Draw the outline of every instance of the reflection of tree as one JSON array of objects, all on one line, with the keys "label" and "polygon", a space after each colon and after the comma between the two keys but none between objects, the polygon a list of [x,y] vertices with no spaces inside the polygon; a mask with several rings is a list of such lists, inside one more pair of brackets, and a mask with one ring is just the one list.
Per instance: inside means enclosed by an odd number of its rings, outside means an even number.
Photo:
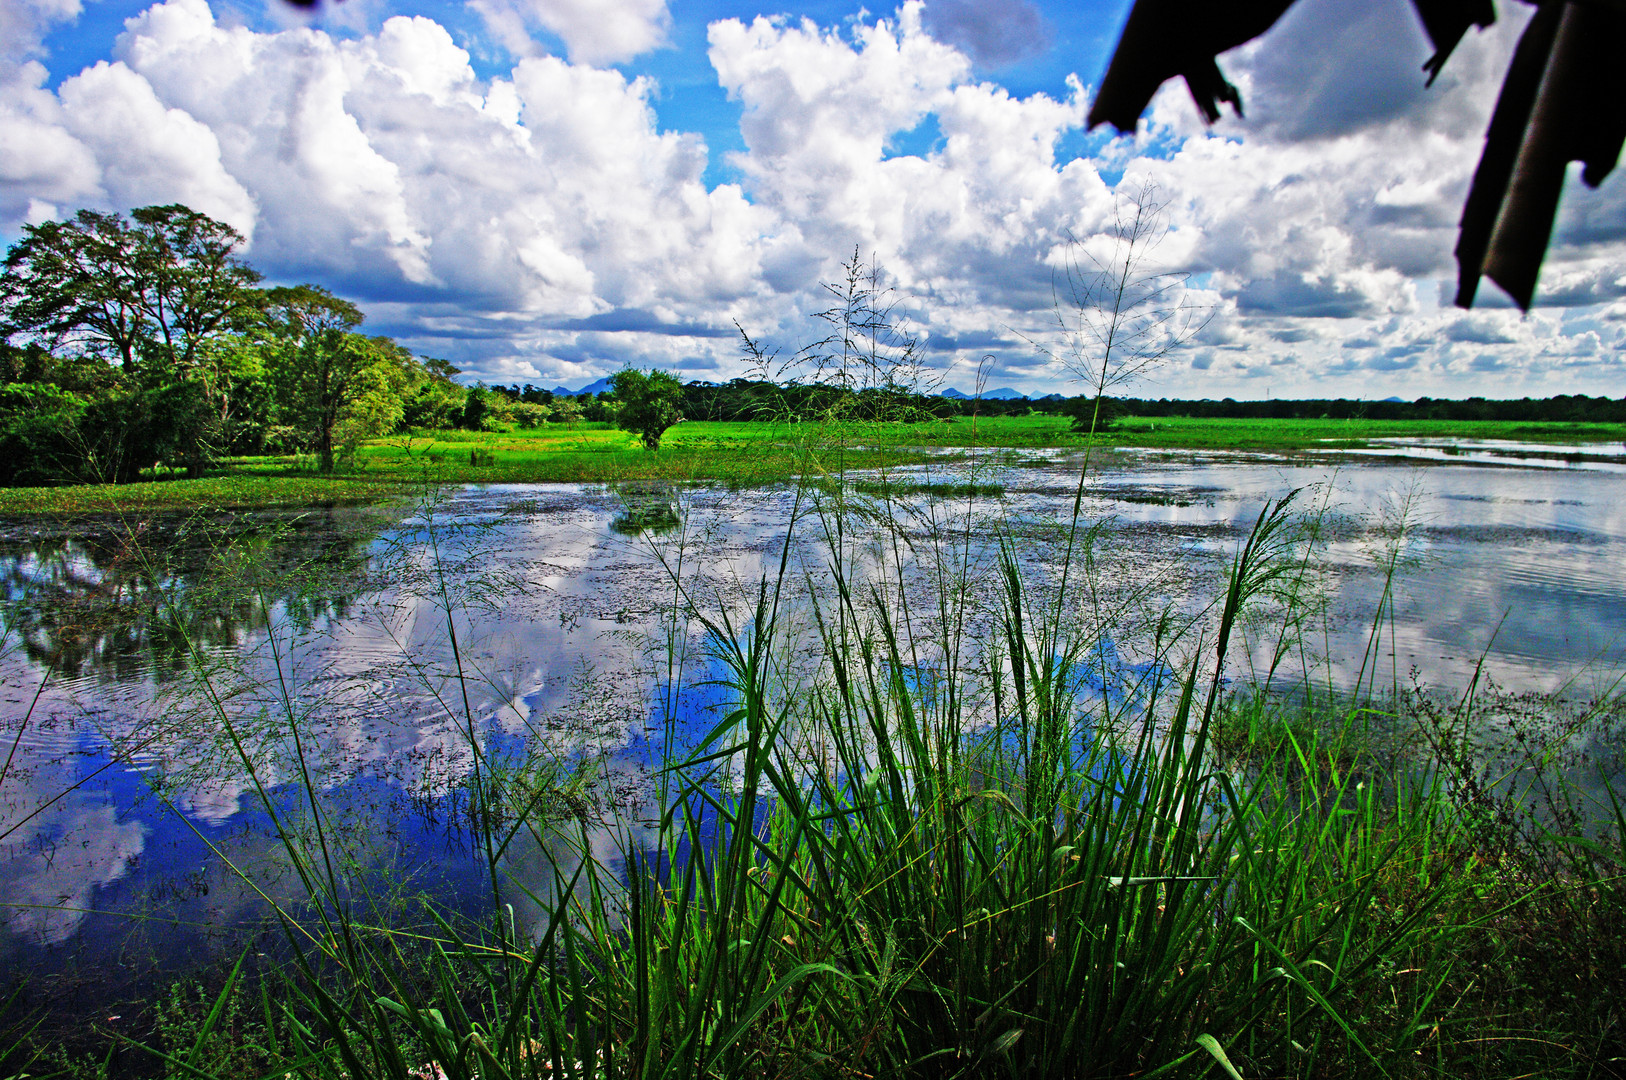
[{"label": "reflection of tree", "polygon": [[655,483],[651,484],[623,484],[616,491],[623,504],[623,511],[611,520],[610,527],[616,533],[629,536],[639,536],[646,532],[661,535],[676,529],[681,523],[672,503],[673,491],[669,485]]},{"label": "reflection of tree", "polygon": [[329,510],[284,517],[228,515],[207,518],[165,514],[136,524],[104,520],[47,536],[0,538],[0,601],[7,621],[29,660],[72,677],[88,670],[116,681],[181,670],[191,645],[207,650],[238,645],[249,632],[266,626],[272,613],[304,629],[323,618],[343,617],[360,587],[367,546],[376,531],[361,514]]}]

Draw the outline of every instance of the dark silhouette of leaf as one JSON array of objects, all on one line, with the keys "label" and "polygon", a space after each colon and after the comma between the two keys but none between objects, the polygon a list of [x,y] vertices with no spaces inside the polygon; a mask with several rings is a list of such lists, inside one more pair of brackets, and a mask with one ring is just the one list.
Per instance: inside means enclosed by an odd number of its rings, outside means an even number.
[{"label": "dark silhouette of leaf", "polygon": [[[1617,164],[1626,133],[1626,0],[1544,0],[1524,32],[1504,80],[1463,214],[1456,253],[1459,261],[1458,306],[1471,307],[1482,275],[1490,277],[1527,311],[1548,245],[1568,162],[1584,162],[1583,181],[1595,188]],[[1156,90],[1168,79],[1182,75],[1207,122],[1216,122],[1223,101],[1243,116],[1240,94],[1224,78],[1213,58],[1266,32],[1294,0],[1262,0],[1224,5],[1195,0],[1136,0],[1089,115],[1089,127],[1110,122],[1121,131],[1132,131]],[[1423,66],[1431,85],[1470,25],[1489,27],[1497,17],[1492,0],[1413,0],[1435,53]]]}]

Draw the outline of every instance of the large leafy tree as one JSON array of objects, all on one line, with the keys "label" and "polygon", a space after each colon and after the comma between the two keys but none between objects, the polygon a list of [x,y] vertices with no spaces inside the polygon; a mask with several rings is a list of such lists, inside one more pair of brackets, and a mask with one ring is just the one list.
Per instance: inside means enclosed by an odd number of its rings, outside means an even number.
[{"label": "large leafy tree", "polygon": [[426,373],[406,350],[389,340],[355,333],[364,318],[356,306],[314,285],[259,290],[260,275],[237,257],[245,239],[229,226],[180,205],[141,207],[127,216],[84,210],[67,221],[29,226],[0,269],[0,383],[27,384],[0,403],[0,443],[31,455],[10,472],[30,482],[134,479],[155,463],[182,463],[194,474],[224,448],[259,451],[272,423],[317,455],[325,472],[335,465],[335,450],[398,427],[419,382],[449,380],[450,367]]},{"label": "large leafy tree", "polygon": [[41,346],[54,353],[87,353],[120,363],[127,372],[137,369],[141,343],[148,330],[142,299],[140,244],[131,225],[120,216],[81,209],[73,220],[25,226],[23,239],[9,249],[0,281],[0,317],[6,337]]},{"label": "large leafy tree", "polygon": [[402,406],[414,367],[410,353],[386,338],[368,338],[354,332],[364,319],[356,306],[313,284],[268,290],[265,310],[275,341],[267,355],[267,376],[282,422],[296,429],[317,455],[322,472],[334,469],[336,444],[389,431],[402,420]]},{"label": "large leafy tree", "polygon": [[183,462],[191,473],[207,465],[242,424],[236,403],[240,369],[230,358],[243,351],[224,347],[260,317],[259,274],[236,257],[245,239],[230,226],[181,205],[142,207],[125,216],[81,209],[72,219],[25,227],[23,238],[8,251],[0,275],[0,339],[15,357],[50,356],[52,362],[23,365],[55,383],[65,373],[73,376],[64,389],[92,392],[92,403],[66,438],[82,450],[82,476],[116,481],[134,478],[156,461]]},{"label": "large leafy tree", "polygon": [[403,406],[403,423],[412,428],[437,429],[455,427],[467,406],[467,389],[454,381],[459,369],[443,359],[423,358],[414,376]]},{"label": "large leafy tree", "polygon": [[82,209],[71,220],[26,226],[23,239],[9,250],[0,279],[0,328],[6,337],[23,344],[36,343],[59,355],[93,355],[118,364],[124,372],[146,387],[189,380],[195,375],[201,352],[212,338],[241,328],[257,312],[259,274],[235,257],[245,238],[230,226],[180,205],[141,207],[126,217]]},{"label": "large leafy tree", "polygon": [[148,355],[165,366],[172,380],[190,380],[197,371],[200,346],[214,337],[240,328],[258,316],[261,296],[255,288],[262,276],[234,256],[245,240],[234,228],[179,205],[140,208],[132,212],[143,247],[148,275],[146,307],[154,332]]},{"label": "large leafy tree", "polygon": [[376,336],[350,342],[358,361],[348,394],[335,427],[333,440],[337,445],[353,447],[362,441],[395,431],[404,421],[406,400],[417,381],[422,378],[421,368],[409,350],[387,337]]}]

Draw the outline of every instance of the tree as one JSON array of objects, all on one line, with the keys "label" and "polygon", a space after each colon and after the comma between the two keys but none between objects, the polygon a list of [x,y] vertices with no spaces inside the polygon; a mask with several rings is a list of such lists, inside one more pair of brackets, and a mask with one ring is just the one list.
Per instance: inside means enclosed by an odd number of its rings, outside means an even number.
[{"label": "tree", "polygon": [[658,450],[663,432],[683,419],[680,409],[683,398],[683,384],[674,375],[658,369],[652,369],[646,372],[627,367],[611,378],[612,393],[615,404],[615,423],[620,428],[638,435],[647,449]]},{"label": "tree", "polygon": [[398,429],[404,421],[406,395],[419,373],[418,365],[409,350],[387,337],[376,336],[350,342],[357,355],[358,363],[333,433],[333,444],[352,454],[361,441],[390,433]]},{"label": "tree", "polygon": [[403,423],[412,428],[436,430],[458,426],[466,404],[466,390],[453,379],[460,370],[444,359],[424,358],[419,362],[412,386],[404,402]]},{"label": "tree", "polygon": [[23,239],[8,251],[0,281],[0,327],[5,338],[40,344],[54,353],[98,356],[149,387],[191,378],[200,350],[212,336],[239,328],[257,312],[259,274],[234,257],[244,238],[228,225],[176,204],[139,208],[126,218],[82,209],[69,221],[26,226]]},{"label": "tree", "polygon": [[[1583,161],[1582,181],[1596,188],[1617,163],[1626,137],[1626,78],[1622,77],[1621,56],[1626,53],[1626,0],[1530,0],[1539,4],[1515,51],[1486,134],[1485,146],[1464,206],[1456,252],[1459,264],[1458,307],[1471,307],[1482,276],[1489,276],[1527,311],[1550,237],[1568,162]],[[1266,32],[1295,0],[1245,0],[1227,5],[1205,0],[1136,0],[1089,114],[1090,128],[1108,121],[1121,131],[1132,131],[1159,85],[1182,76],[1208,123],[1219,119],[1219,102],[1228,102],[1241,115],[1241,97],[1216,66],[1215,57]],[[1424,66],[1431,84],[1470,25],[1489,26],[1497,16],[1492,0],[1412,0],[1436,53]]]},{"label": "tree", "polygon": [[81,209],[71,220],[26,226],[23,239],[8,251],[0,281],[0,337],[7,345],[48,352],[58,373],[73,375],[72,389],[100,390],[103,396],[83,416],[84,474],[112,480],[131,479],[158,460],[182,461],[194,475],[230,440],[239,422],[232,409],[239,371],[232,350],[219,346],[259,317],[259,274],[235,258],[244,238],[229,226],[177,204],[138,208],[128,217]]},{"label": "tree", "polygon": [[261,452],[269,415],[272,390],[267,381],[266,360],[271,341],[263,324],[251,332],[215,335],[197,350],[193,370],[188,382],[199,387],[202,397],[210,406],[211,424],[222,447],[234,453],[256,454]]},{"label": "tree", "polygon": [[145,309],[155,330],[149,351],[166,365],[169,379],[190,382],[195,372],[200,347],[213,336],[241,328],[247,320],[258,317],[261,299],[255,287],[262,275],[235,258],[234,253],[246,240],[235,229],[179,204],[136,208],[130,216],[137,224],[149,280],[144,295]]},{"label": "tree", "polygon": [[476,432],[490,430],[487,425],[495,422],[493,394],[483,383],[467,388],[459,424],[462,429]]},{"label": "tree", "polygon": [[133,372],[139,361],[138,347],[148,330],[142,299],[141,262],[138,240],[129,224],[119,216],[81,210],[72,221],[25,226],[23,239],[8,251],[0,286],[0,322],[8,339],[17,338],[55,352],[85,353],[120,363],[124,370]]},{"label": "tree", "polygon": [[334,466],[334,428],[362,387],[361,373],[382,359],[366,338],[351,332],[364,320],[358,307],[317,286],[307,285],[270,289],[266,296],[268,321],[277,340],[270,352],[268,369],[281,421],[301,432],[317,455],[322,472],[331,472]]},{"label": "tree", "polygon": [[121,381],[117,371],[98,359],[80,356],[56,357],[36,341],[24,346],[15,346],[0,340],[0,383],[38,383],[49,384],[83,396],[102,396],[117,389]]}]

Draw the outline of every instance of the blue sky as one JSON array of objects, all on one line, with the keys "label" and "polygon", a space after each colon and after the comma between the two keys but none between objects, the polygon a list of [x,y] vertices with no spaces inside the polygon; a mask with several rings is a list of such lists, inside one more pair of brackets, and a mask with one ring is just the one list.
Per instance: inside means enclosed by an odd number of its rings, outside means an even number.
[{"label": "blue sky", "polygon": [[1149,185],[1162,207],[1152,268],[1187,275],[1177,294],[1201,324],[1183,345],[1121,385],[1127,393],[1208,397],[1626,394],[1626,182],[1614,175],[1595,193],[1571,182],[1535,311],[1521,317],[1487,284],[1473,313],[1439,305],[1452,290],[1455,223],[1501,73],[1526,13],[1510,4],[1491,31],[1470,34],[1432,90],[1422,89],[1423,37],[1406,0],[1302,0],[1265,39],[1221,58],[1248,111],[1205,129],[1181,86],[1165,87],[1134,137],[1083,129],[1083,115],[1127,9],[1127,1],[927,0],[870,9],[836,1],[786,5],[652,0],[346,0],[306,17],[273,0],[0,0],[0,241],[14,242],[25,224],[74,212],[181,201],[232,223],[250,239],[244,255],[274,282],[314,281],[360,302],[372,328],[488,381],[579,385],[631,363],[719,380],[745,372],[736,325],[788,353],[816,337],[829,283],[854,251],[878,263],[934,381],[970,390],[980,365],[993,386],[1076,393],[1098,372],[1098,354],[1079,335],[1099,314],[1056,301],[1067,264],[1112,258],[1113,215]]}]

